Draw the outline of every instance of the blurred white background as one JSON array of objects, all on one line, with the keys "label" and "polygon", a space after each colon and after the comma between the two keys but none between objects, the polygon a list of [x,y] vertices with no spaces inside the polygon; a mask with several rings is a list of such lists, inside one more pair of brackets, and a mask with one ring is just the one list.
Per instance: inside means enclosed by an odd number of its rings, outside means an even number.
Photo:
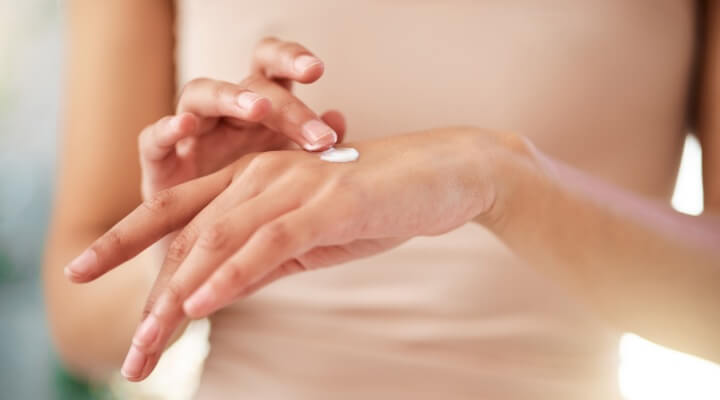
[{"label": "blurred white background", "polygon": [[[688,355],[663,348],[634,335],[625,335],[621,343],[621,367],[619,377],[622,392],[628,400],[720,400],[720,366]],[[673,207],[678,211],[693,215],[699,215],[703,211],[701,167],[701,149],[696,138],[689,136],[686,141],[677,183],[672,201]]]},{"label": "blurred white background", "polygon": [[[3,327],[0,331],[0,387],[8,398],[58,398],[50,394],[50,349],[45,332],[43,312],[37,282],[43,234],[48,213],[56,146],[56,123],[59,105],[59,80],[62,51],[60,32],[61,24],[57,2],[50,0],[28,0],[22,1],[0,0],[0,317]],[[715,400],[720,399],[720,366],[654,345],[634,335],[625,335],[620,349],[622,361],[619,379],[622,391],[628,400]],[[688,138],[673,204],[677,210],[695,215],[702,212],[700,147],[694,138]]]}]

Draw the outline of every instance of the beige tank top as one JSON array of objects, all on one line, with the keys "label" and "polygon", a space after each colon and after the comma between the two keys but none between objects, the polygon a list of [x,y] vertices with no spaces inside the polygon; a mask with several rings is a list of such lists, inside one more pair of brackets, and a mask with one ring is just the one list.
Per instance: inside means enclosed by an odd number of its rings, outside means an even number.
[{"label": "beige tank top", "polygon": [[[658,197],[669,196],[678,162],[691,60],[693,21],[692,1],[629,1],[373,0],[280,0],[246,1],[178,1],[177,62],[179,84],[201,76],[238,82],[248,73],[249,56],[258,40],[268,34],[305,44],[326,62],[326,77],[311,86],[297,85],[296,93],[319,113],[333,107],[346,112],[350,139],[354,141],[432,127],[465,124],[526,133],[542,150],[634,191]],[[211,348],[197,397],[201,399],[369,399],[392,398],[543,399],[617,399],[617,333],[592,317],[576,300],[517,258],[484,228],[470,223],[441,237],[418,237],[399,247],[377,256],[284,279],[216,314],[212,319]]]}]

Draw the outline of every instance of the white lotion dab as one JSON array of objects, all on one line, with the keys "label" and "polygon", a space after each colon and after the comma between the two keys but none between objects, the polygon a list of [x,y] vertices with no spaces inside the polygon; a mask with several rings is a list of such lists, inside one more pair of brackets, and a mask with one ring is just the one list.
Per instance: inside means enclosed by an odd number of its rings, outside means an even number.
[{"label": "white lotion dab", "polygon": [[356,149],[348,147],[338,148],[332,147],[320,153],[320,158],[325,161],[330,162],[344,163],[349,162],[356,161],[359,157],[359,153]]}]

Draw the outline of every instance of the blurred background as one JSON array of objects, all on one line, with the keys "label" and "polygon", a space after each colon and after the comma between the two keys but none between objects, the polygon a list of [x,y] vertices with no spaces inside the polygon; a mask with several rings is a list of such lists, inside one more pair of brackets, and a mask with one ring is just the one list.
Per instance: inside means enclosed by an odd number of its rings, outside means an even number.
[{"label": "blurred background", "polygon": [[[40,278],[43,243],[49,213],[55,166],[57,138],[57,119],[60,106],[60,76],[62,64],[63,46],[61,34],[62,20],[58,2],[50,0],[30,0],[20,1],[0,0],[0,397],[10,399],[63,399],[108,398],[109,394],[104,388],[90,387],[70,377],[57,362],[50,344],[43,310]],[[619,379],[622,391],[628,400],[649,400],[678,399],[689,400],[720,399],[720,366],[652,344],[634,335],[625,335],[620,349],[622,362]],[[696,140],[690,137],[687,141],[673,204],[678,210],[691,214],[702,213],[702,202],[700,149]]]}]

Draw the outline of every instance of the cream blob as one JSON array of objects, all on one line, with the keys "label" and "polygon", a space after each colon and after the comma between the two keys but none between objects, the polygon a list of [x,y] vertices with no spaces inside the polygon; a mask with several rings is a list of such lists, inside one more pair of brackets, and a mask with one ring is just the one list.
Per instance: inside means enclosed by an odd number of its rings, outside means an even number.
[{"label": "cream blob", "polygon": [[356,161],[359,157],[359,153],[356,149],[348,147],[338,148],[332,147],[320,153],[320,158],[325,161],[332,162],[342,163]]}]

